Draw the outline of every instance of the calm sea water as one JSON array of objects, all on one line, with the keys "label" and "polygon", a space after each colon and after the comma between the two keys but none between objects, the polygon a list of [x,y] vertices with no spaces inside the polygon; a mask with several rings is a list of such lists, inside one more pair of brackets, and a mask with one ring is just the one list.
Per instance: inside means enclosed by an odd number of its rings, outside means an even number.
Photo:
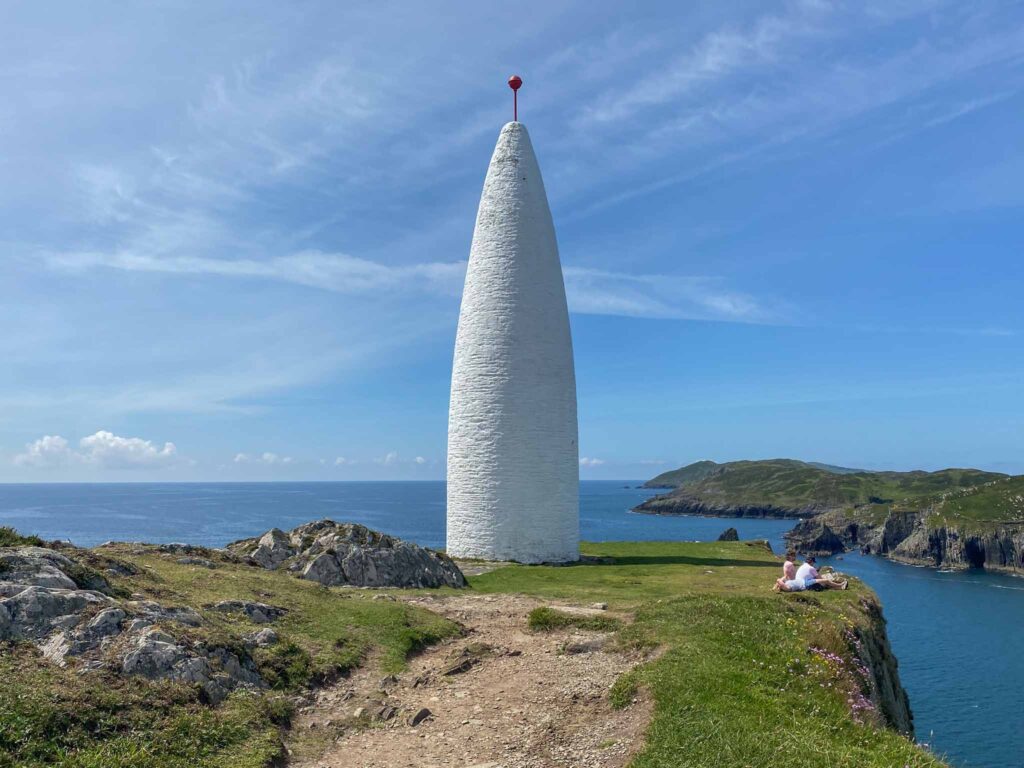
[{"label": "calm sea water", "polygon": [[[946,573],[900,565],[878,558],[847,554],[832,564],[867,581],[883,599],[893,645],[913,708],[918,738],[961,768],[1023,768],[1024,759],[1024,579],[981,573]],[[109,540],[180,541],[216,546],[263,532],[272,527],[288,528],[321,517],[360,523],[432,547],[444,546],[445,490],[443,482],[346,482],[342,483],[263,483],[0,485],[0,523],[48,538],[67,538],[87,547]],[[586,540],[712,540],[732,524],[743,538],[768,538],[777,552],[782,550],[782,535],[793,525],[788,521],[646,516],[628,511],[653,492],[636,489],[637,481],[584,481],[581,485],[581,533]]]}]

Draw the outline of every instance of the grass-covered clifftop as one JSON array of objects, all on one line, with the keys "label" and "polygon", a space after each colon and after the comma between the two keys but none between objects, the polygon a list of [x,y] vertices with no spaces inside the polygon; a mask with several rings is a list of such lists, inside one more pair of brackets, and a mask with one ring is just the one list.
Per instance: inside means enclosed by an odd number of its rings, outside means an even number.
[{"label": "grass-covered clifftop", "polygon": [[[897,731],[910,728],[909,712],[874,593],[854,580],[851,590],[789,596],[770,592],[780,562],[759,542],[585,544],[586,561],[572,566],[505,566],[470,578],[470,593],[518,593],[580,604],[607,602],[615,615],[633,619],[605,627],[617,633],[616,647],[627,653],[646,651],[648,660],[620,679],[608,694],[617,706],[631,706],[635,695],[653,699],[653,717],[634,767],[761,765],[800,762],[850,768],[937,767],[943,764]],[[251,768],[288,763],[282,744],[297,694],[364,664],[379,674],[401,670],[409,653],[462,631],[456,623],[401,599],[430,592],[465,595],[464,589],[390,591],[400,599],[375,599],[381,590],[330,588],[242,563],[212,549],[182,553],[141,545],[116,545],[93,550],[61,549],[88,569],[104,574],[125,608],[157,602],[168,611],[191,609],[202,621],[188,626],[168,620],[155,627],[186,647],[223,647],[251,657],[268,686],[261,690],[237,689],[215,705],[189,682],[151,681],[68,657],[65,668],[50,662],[30,642],[0,642],[0,767],[57,765],[80,768],[175,768],[189,766]],[[211,606],[223,600],[256,601],[288,610],[268,624],[256,622],[243,613],[218,611]],[[269,627],[279,636],[272,646],[245,646],[253,632]]]},{"label": "grass-covered clifftop", "polygon": [[631,765],[635,768],[758,766],[801,764],[856,768],[944,765],[885,724],[907,724],[906,702],[888,645],[877,599],[864,585],[854,582],[851,590],[783,596],[769,591],[781,564],[765,547],[753,542],[678,543],[649,542],[585,544],[583,551],[596,560],[568,567],[510,566],[471,579],[472,588],[486,592],[518,592],[560,600],[607,601],[610,608],[634,611],[635,621],[620,632],[621,644],[661,648],[655,658],[619,680],[611,694],[616,701],[627,703],[641,686],[652,694],[656,704],[645,747]]}]

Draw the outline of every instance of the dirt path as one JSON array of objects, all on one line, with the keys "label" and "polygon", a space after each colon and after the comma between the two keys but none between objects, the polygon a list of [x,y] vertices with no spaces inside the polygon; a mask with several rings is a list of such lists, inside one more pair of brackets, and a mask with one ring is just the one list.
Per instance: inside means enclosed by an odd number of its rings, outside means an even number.
[{"label": "dirt path", "polygon": [[[652,707],[642,699],[619,711],[610,708],[607,692],[618,676],[641,661],[604,648],[609,634],[574,630],[538,633],[527,631],[526,615],[542,601],[518,596],[457,596],[440,598],[429,596],[407,600],[460,622],[467,629],[466,636],[431,649],[411,661],[407,670],[396,678],[383,678],[367,669],[318,693],[315,701],[301,712],[293,728],[295,753],[290,765],[315,768],[618,768],[625,765],[641,745]],[[410,719],[425,707],[431,714],[414,726]]]}]

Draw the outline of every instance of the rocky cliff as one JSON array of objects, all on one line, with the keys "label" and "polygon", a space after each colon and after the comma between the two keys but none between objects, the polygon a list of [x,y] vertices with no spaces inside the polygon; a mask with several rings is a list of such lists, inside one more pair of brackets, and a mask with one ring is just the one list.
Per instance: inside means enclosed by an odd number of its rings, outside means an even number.
[{"label": "rocky cliff", "polygon": [[864,552],[911,564],[954,569],[982,568],[1024,576],[1024,524],[1012,522],[993,525],[981,530],[943,522],[929,521],[930,510],[914,511],[891,510],[881,523],[858,518],[857,510],[830,512],[799,523],[787,536],[789,542],[803,552],[826,555],[858,548]]},{"label": "rocky cliff", "polygon": [[898,668],[898,663],[889,643],[885,621],[880,604],[873,598],[861,598],[861,604],[867,619],[866,623],[855,628],[853,642],[858,657],[870,674],[872,683],[869,697],[887,725],[910,737],[914,734],[912,713],[908,696],[901,684]]}]

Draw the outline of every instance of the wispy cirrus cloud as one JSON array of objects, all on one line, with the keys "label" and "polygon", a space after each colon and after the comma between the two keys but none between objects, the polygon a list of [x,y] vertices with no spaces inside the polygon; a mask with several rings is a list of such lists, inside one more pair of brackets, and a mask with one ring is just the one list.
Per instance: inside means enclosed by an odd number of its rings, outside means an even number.
[{"label": "wispy cirrus cloud", "polygon": [[568,266],[564,271],[568,299],[571,311],[583,314],[612,315],[641,318],[664,319],[713,320],[750,323],[786,322],[786,308],[780,303],[773,304],[746,293],[729,289],[721,278],[623,273]]},{"label": "wispy cirrus cloud", "polygon": [[264,259],[227,259],[196,256],[161,256],[121,252],[112,253],[88,252],[52,254],[43,257],[52,268],[72,272],[101,268],[130,272],[146,272],[173,275],[206,275],[239,278],[254,278],[280,281],[337,292],[358,294],[382,290],[406,289],[454,295],[460,290],[465,271],[465,262],[388,265],[343,254],[308,251]]},{"label": "wispy cirrus cloud", "polygon": [[[367,294],[382,290],[419,292],[455,296],[461,292],[467,262],[431,263],[391,266],[342,254],[308,252],[262,260],[244,259],[233,260],[196,257],[159,257],[122,253],[108,254],[94,252],[55,254],[44,257],[53,268],[73,272],[99,268],[178,275],[195,274],[273,280],[347,294]],[[564,274],[570,310],[576,313],[658,319],[692,319],[758,323],[783,321],[783,310],[747,293],[728,289],[721,278],[634,274],[566,266]]]}]

